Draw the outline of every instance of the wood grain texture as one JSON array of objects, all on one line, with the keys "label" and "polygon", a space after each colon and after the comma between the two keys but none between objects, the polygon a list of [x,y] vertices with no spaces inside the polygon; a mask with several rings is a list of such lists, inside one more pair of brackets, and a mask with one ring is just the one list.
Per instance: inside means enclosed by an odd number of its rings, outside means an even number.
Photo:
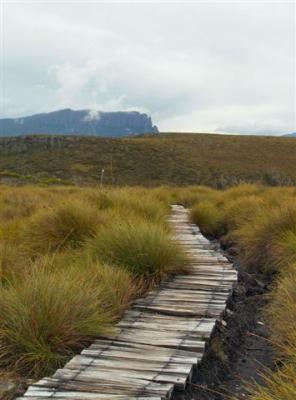
[{"label": "wood grain texture", "polygon": [[146,297],[136,300],[117,325],[116,333],[112,336],[98,337],[93,344],[71,359],[63,369],[58,369],[52,378],[44,378],[29,387],[21,400],[43,400],[47,399],[72,400],[84,399],[103,400],[153,400],[170,399],[174,389],[183,389],[191,376],[193,366],[201,360],[204,352],[205,342],[210,336],[217,320],[225,309],[227,300],[237,277],[237,273],[225,257],[213,248],[210,242],[202,235],[197,227],[189,223],[188,212],[181,206],[174,205],[169,220],[173,231],[172,238],[184,246],[191,258],[189,274],[163,281],[157,289],[148,293]]}]

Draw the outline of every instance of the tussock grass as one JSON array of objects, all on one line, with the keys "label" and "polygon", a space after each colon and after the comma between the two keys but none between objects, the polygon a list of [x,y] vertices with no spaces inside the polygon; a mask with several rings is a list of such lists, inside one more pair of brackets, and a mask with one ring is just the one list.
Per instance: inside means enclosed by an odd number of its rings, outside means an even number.
[{"label": "tussock grass", "polygon": [[144,188],[100,189],[69,187],[38,188],[34,187],[13,188],[0,186],[0,368],[6,371],[36,378],[50,373],[63,365],[68,358],[85,346],[97,335],[107,332],[134,298],[144,292],[163,276],[183,270],[186,257],[180,248],[171,241],[166,218],[169,211],[168,199],[171,195],[166,188],[166,199]]},{"label": "tussock grass", "polygon": [[126,308],[129,305],[133,298],[140,294],[143,289],[142,286],[141,281],[135,281],[132,276],[127,270],[116,266],[98,263],[89,261],[86,268],[89,279],[93,279],[93,286],[100,286],[105,296],[106,302],[114,315],[119,316]]},{"label": "tussock grass", "polygon": [[93,257],[102,261],[127,268],[134,276],[139,277],[146,276],[158,280],[161,276],[175,272],[182,271],[186,262],[186,256],[178,245],[170,239],[166,230],[161,226],[154,223],[136,219],[121,223],[117,221],[104,229],[89,243],[89,249]]},{"label": "tussock grass", "polygon": [[[272,324],[273,336],[273,340],[277,342],[285,352],[291,353],[290,355],[296,354],[296,281],[296,263],[291,265],[288,273],[282,274],[272,294],[272,298],[269,310],[270,319]],[[292,351],[289,350],[291,346]]]},{"label": "tussock grass", "polygon": [[218,237],[226,244],[232,246],[242,267],[250,271],[274,277],[275,286],[272,293],[268,314],[273,332],[273,340],[277,347],[283,367],[266,377],[267,388],[254,388],[252,400],[294,399],[295,393],[296,293],[296,189],[292,187],[268,187],[244,184],[224,191],[216,190],[202,186],[178,187],[102,189],[67,187],[38,188],[34,187],[13,188],[0,186],[0,368],[35,377],[50,373],[95,336],[108,330],[134,298],[165,275],[184,271],[187,260],[183,251],[171,241],[166,217],[169,212],[169,204],[176,203],[191,207],[191,218],[206,235]]},{"label": "tussock grass", "polygon": [[[271,294],[271,300],[267,309],[267,313],[272,330],[272,340],[278,353],[282,366],[274,372],[266,373],[264,378],[265,386],[253,386],[251,400],[291,400],[296,398],[296,301],[296,188],[267,188],[262,186],[246,185],[241,185],[218,193],[208,193],[208,197],[203,197],[205,192],[201,190],[202,202],[197,190],[195,203],[192,208],[191,215],[192,222],[197,223],[205,234],[219,237],[223,243],[234,248],[241,267],[254,273],[261,273],[268,277],[273,276],[275,286]],[[190,193],[189,194],[189,203],[193,201]]]},{"label": "tussock grass", "polygon": [[197,203],[205,201],[218,200],[218,197],[220,197],[220,192],[216,190],[209,187],[203,186],[190,186],[192,187],[174,189],[176,190],[173,193],[175,199],[177,203],[181,204],[185,207],[190,208],[197,204]]},{"label": "tussock grass", "polygon": [[21,248],[12,243],[5,241],[0,241],[0,291],[1,289],[1,282],[4,283],[7,281],[10,281],[17,278],[17,276],[23,277],[24,271],[24,254]]},{"label": "tussock grass", "polygon": [[25,234],[25,239],[28,247],[33,254],[39,254],[43,252],[67,248],[76,248],[82,245],[85,240],[90,237],[95,236],[100,226],[105,223],[105,216],[90,205],[75,201],[77,202],[68,202],[60,206],[53,210],[47,210],[36,215],[30,222],[27,230]]},{"label": "tussock grass", "polygon": [[225,203],[223,208],[224,220],[228,230],[235,230],[248,223],[252,220],[254,216],[264,212],[264,208],[265,204],[264,200],[260,196],[252,195],[248,195],[246,196],[242,196],[236,199],[231,199]]},{"label": "tussock grass", "polygon": [[270,207],[254,215],[250,223],[242,226],[237,233],[238,246],[242,250],[240,258],[245,267],[249,269],[261,267],[263,271],[270,272],[275,272],[296,260],[296,248],[293,240],[296,233],[296,204],[293,202],[287,202],[275,208]]},{"label": "tussock grass", "polygon": [[110,329],[112,321],[112,313],[108,309],[106,295],[102,287],[94,284],[82,274],[70,273],[66,276],[57,272],[48,272],[39,268],[34,270],[21,281],[17,280],[14,285],[4,288],[0,292],[0,367],[7,367],[34,377],[49,373],[63,364],[69,356],[87,344],[93,337]]},{"label": "tussock grass", "polygon": [[190,215],[191,219],[193,223],[197,224],[203,233],[210,236],[216,236],[214,237],[221,236],[224,232],[223,215],[219,209],[209,201],[203,201],[197,203],[192,209]]},{"label": "tussock grass", "polygon": [[251,397],[252,400],[294,400],[296,397],[296,359],[294,359],[294,362],[284,363],[283,367],[276,372],[271,374],[266,374],[264,378],[265,384],[264,386],[258,386],[253,390],[253,394]]}]

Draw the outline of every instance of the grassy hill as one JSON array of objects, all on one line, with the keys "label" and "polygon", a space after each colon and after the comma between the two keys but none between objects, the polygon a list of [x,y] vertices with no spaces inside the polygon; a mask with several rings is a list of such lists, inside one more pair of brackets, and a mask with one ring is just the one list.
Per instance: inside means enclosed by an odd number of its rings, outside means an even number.
[{"label": "grassy hill", "polygon": [[109,138],[60,136],[31,136],[16,138],[0,138],[0,172],[2,181],[17,180],[55,182],[60,179],[81,184],[94,184],[99,181],[102,169],[104,168],[104,183],[120,185],[141,185],[152,186],[164,184],[182,185],[201,184],[223,187],[235,184],[241,181],[261,182],[269,185],[296,184],[296,139],[287,137],[266,137],[207,134],[165,134],[114,139]]}]

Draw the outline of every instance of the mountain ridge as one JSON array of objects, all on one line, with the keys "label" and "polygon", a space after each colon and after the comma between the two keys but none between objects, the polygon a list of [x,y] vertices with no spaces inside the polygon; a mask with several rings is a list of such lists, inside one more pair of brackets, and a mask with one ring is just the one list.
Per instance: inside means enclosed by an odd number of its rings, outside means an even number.
[{"label": "mountain ridge", "polygon": [[0,137],[4,137],[40,134],[59,135],[99,136],[108,137],[120,137],[148,133],[158,133],[157,125],[153,125],[151,118],[147,114],[136,111],[125,111],[105,112],[89,110],[73,110],[68,108],[47,113],[36,114],[19,118],[6,118],[0,119]]}]

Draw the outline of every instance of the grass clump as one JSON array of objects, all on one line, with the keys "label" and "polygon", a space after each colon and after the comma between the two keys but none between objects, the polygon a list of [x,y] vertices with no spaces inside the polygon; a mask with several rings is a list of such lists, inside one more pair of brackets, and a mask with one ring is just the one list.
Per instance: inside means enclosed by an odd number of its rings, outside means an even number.
[{"label": "grass clump", "polygon": [[136,277],[141,277],[152,278],[157,280],[162,276],[171,273],[183,270],[186,262],[186,258],[185,254],[178,245],[171,240],[167,231],[160,225],[144,220],[131,220],[121,223],[114,223],[101,231],[89,244],[90,253],[97,259],[115,265],[125,267]]},{"label": "grass clump", "polygon": [[296,193],[295,188],[269,188],[252,185],[242,185],[217,193],[209,193],[201,202],[197,195],[196,202],[191,211],[191,218],[201,229],[207,235],[219,237],[224,245],[231,247],[240,263],[240,267],[255,274],[260,274],[262,279],[269,283],[273,280],[274,286],[270,296],[270,302],[266,311],[272,331],[272,339],[279,358],[281,367],[272,372],[266,373],[264,377],[265,385],[249,388],[252,393],[250,400],[291,400],[296,398],[296,306],[296,208],[295,201]]},{"label": "grass clump", "polygon": [[296,207],[294,202],[288,202],[277,207],[269,207],[254,215],[250,222],[241,226],[237,233],[237,240],[240,251],[240,259],[245,268],[252,270],[260,268],[263,272],[270,273],[276,272],[288,265],[296,259],[296,248],[294,239],[296,234]]},{"label": "grass clump", "polygon": [[0,294],[0,367],[6,367],[33,377],[50,373],[62,365],[68,357],[88,343],[91,338],[110,329],[113,318],[108,308],[105,294],[103,288],[98,285],[93,285],[92,281],[80,274],[68,273],[67,277],[56,271],[48,271],[37,268],[21,280],[17,280],[15,284],[1,289]]},{"label": "grass clump", "polygon": [[72,203],[68,202],[52,210],[47,210],[36,215],[29,224],[26,233],[26,242],[28,247],[33,254],[36,254],[68,248],[76,248],[82,245],[88,237],[94,237],[101,225],[105,223],[105,218],[102,212],[101,213],[93,206],[76,201]]},{"label": "grass clump", "polygon": [[204,201],[196,204],[192,209],[190,215],[192,222],[199,226],[201,230],[205,235],[217,237],[221,236],[225,232],[225,228],[223,222],[223,215],[217,206],[210,202]]},{"label": "grass clump", "polygon": [[158,198],[152,191],[141,188],[127,189],[99,189],[71,187],[40,188],[34,187],[16,188],[0,187],[0,369],[27,377],[37,378],[50,373],[63,365],[68,358],[85,346],[96,336],[107,332],[134,298],[144,292],[163,276],[183,270],[187,258],[180,248],[171,240],[166,220],[169,209],[167,199],[171,196],[167,188]]},{"label": "grass clump", "polygon": [[[289,355],[296,354],[296,306],[295,308],[296,300],[296,264],[290,265],[290,271],[282,276],[277,283],[276,287],[273,292],[271,302],[269,309],[269,313],[272,326],[273,336],[273,340],[281,346],[281,350],[285,350],[285,353],[289,353]],[[292,353],[289,349],[292,343]]]},{"label": "grass clump", "polygon": [[83,260],[84,265],[83,265],[85,272],[92,281],[94,286],[99,286],[103,291],[105,298],[105,302],[108,308],[112,310],[112,314],[118,316],[122,314],[122,313],[130,303],[134,297],[141,293],[142,288],[140,284],[135,281],[131,273],[125,269],[110,265],[93,262],[89,261],[86,266]]},{"label": "grass clump", "polygon": [[267,374],[264,378],[265,384],[264,386],[256,386],[251,397],[251,400],[294,400],[296,397],[296,358],[293,362],[285,363],[283,367],[279,369],[275,372],[271,374]]}]

